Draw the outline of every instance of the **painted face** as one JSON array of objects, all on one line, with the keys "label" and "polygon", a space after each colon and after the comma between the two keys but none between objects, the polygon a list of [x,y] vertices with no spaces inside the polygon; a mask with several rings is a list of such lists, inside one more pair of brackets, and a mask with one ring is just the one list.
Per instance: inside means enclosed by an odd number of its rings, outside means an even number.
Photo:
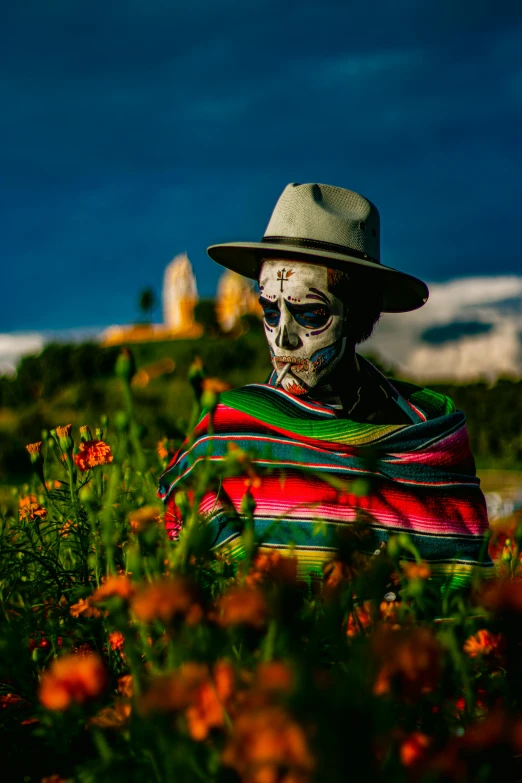
[{"label": "painted face", "polygon": [[316,386],[328,375],[339,361],[344,352],[346,339],[343,334],[344,303],[328,290],[326,267],[307,263],[276,259],[268,259],[263,262],[259,279],[260,303],[263,307],[265,332],[270,349],[273,366],[280,377],[286,366],[290,365],[280,385],[291,394],[303,395]]}]

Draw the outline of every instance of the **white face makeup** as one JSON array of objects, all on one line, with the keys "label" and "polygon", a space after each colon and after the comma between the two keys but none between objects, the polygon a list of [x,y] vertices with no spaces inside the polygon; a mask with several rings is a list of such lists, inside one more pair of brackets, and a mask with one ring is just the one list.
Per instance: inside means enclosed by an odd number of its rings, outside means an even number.
[{"label": "white face makeup", "polygon": [[[303,395],[318,385],[333,369],[344,353],[346,339],[343,335],[343,321],[345,314],[345,307],[342,301],[328,290],[326,267],[309,263],[279,259],[268,259],[263,262],[259,279],[260,303],[263,307],[265,332],[270,349],[273,367],[282,379],[280,386],[292,394]],[[287,365],[291,365],[283,378],[281,374]]]}]

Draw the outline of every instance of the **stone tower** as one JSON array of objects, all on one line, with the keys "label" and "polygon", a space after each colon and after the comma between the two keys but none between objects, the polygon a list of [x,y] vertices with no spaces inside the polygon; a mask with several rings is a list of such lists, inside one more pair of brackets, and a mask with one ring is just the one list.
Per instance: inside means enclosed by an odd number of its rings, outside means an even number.
[{"label": "stone tower", "polygon": [[175,257],[166,268],[164,275],[163,292],[163,303],[164,325],[174,333],[191,333],[196,327],[194,316],[194,308],[199,299],[197,291],[196,279],[186,252]]}]

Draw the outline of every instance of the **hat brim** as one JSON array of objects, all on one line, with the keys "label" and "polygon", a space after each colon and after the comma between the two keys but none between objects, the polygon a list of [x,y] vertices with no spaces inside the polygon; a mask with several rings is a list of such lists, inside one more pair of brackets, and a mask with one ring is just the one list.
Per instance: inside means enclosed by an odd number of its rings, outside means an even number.
[{"label": "hat brim", "polygon": [[337,253],[308,248],[298,248],[290,245],[264,243],[224,243],[210,246],[207,251],[211,258],[224,267],[257,281],[263,259],[281,257],[287,259],[325,265],[331,268],[347,271],[352,267],[357,267],[361,277],[368,285],[373,286],[381,292],[383,300],[383,312],[406,312],[416,310],[425,304],[429,296],[429,290],[425,283],[415,277],[375,262]]}]

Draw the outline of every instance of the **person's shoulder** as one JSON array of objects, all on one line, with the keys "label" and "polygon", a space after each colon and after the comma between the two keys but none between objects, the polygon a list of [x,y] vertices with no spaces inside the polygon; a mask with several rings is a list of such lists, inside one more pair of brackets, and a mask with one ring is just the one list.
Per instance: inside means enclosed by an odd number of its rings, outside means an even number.
[{"label": "person's shoulder", "polygon": [[388,378],[389,381],[406,400],[420,409],[427,415],[429,419],[444,415],[446,415],[456,412],[456,405],[450,397],[442,393],[429,388],[417,385],[409,382]]}]

